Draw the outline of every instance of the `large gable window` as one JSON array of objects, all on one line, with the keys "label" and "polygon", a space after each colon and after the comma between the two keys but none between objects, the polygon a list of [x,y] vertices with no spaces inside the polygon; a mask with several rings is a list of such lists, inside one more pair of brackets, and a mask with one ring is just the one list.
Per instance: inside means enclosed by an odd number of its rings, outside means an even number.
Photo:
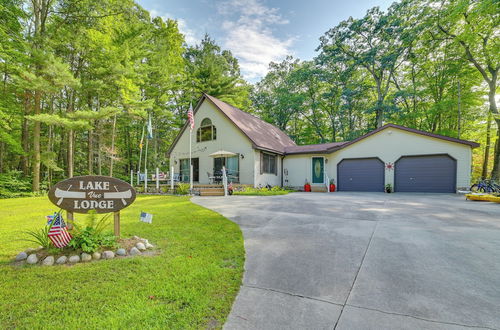
[{"label": "large gable window", "polygon": [[276,155],[261,152],[261,173],[266,173],[273,174],[277,175],[277,160]]},{"label": "large gable window", "polygon": [[209,118],[204,118],[201,122],[201,124],[197,131],[197,142],[202,142],[207,141],[216,140],[216,127],[214,126]]}]

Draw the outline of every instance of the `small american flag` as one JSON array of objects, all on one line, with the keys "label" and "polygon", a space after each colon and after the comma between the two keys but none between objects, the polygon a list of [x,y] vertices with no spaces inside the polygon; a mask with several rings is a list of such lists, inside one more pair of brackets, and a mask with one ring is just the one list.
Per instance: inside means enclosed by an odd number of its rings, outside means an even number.
[{"label": "small american flag", "polygon": [[58,248],[63,248],[69,243],[72,238],[66,228],[66,225],[60,213],[58,213],[54,218],[53,223],[49,231],[48,236],[52,243]]},{"label": "small american flag", "polygon": [[188,111],[188,118],[190,126],[190,127],[191,132],[194,128],[194,115],[193,111],[192,104],[190,104],[190,107]]}]

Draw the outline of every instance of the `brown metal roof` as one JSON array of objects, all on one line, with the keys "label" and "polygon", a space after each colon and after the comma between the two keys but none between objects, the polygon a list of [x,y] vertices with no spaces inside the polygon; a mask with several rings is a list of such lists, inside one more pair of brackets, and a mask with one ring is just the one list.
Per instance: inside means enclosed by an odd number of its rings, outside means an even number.
[{"label": "brown metal roof", "polygon": [[289,154],[314,153],[326,153],[334,149],[338,149],[341,146],[348,142],[334,142],[330,143],[318,144],[306,145],[302,145],[286,147],[284,152],[288,155]]},{"label": "brown metal roof", "polygon": [[[233,106],[207,94],[203,94],[196,106],[194,110],[195,114],[205,99],[209,101],[218,109],[251,141],[254,148],[273,152],[284,155],[286,147],[296,146],[295,142],[285,133],[277,127],[258,118]],[[167,153],[168,157],[187,126],[187,121],[171,145]]]},{"label": "brown metal roof", "polygon": [[[229,119],[252,142],[254,148],[273,152],[284,155],[293,154],[316,153],[331,153],[360,141],[385,129],[390,127],[407,131],[413,133],[457,143],[468,145],[473,148],[479,147],[478,143],[432,133],[411,128],[394,124],[387,124],[351,141],[326,143],[322,144],[305,145],[297,146],[291,138],[277,127],[258,118],[233,106],[207,94],[203,94],[195,108],[194,112],[196,112],[206,98]],[[169,155],[187,126],[187,121],[168,150]]]},{"label": "brown metal roof", "polygon": [[254,147],[258,149],[266,150],[284,154],[287,147],[296,146],[293,140],[284,132],[275,126],[218,99],[206,94],[204,96],[209,100],[231,120],[251,141]]}]

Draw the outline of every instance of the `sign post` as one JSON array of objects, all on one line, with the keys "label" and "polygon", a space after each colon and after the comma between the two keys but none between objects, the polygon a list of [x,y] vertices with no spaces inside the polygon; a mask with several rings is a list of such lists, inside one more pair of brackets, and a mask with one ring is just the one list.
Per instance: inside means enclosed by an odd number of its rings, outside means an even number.
[{"label": "sign post", "polygon": [[130,205],[136,199],[136,193],[133,187],[126,182],[112,177],[102,176],[78,176],[59,182],[50,189],[48,196],[51,202],[57,206],[67,211],[67,219],[73,221],[73,213],[81,213],[85,214],[94,209],[98,213],[114,213],[114,232],[115,236],[120,236],[120,210]]}]

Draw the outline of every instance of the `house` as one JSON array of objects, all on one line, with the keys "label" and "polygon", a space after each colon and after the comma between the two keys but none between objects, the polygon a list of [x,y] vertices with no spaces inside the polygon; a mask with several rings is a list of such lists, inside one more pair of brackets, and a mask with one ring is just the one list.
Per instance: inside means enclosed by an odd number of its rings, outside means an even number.
[{"label": "house", "polygon": [[[472,148],[479,147],[477,143],[431,133],[393,124],[387,124],[351,141],[298,146],[282,131],[273,125],[211,96],[204,94],[194,109],[195,128],[192,133],[192,148],[193,182],[206,185],[217,177],[223,166],[227,169],[229,180],[235,183],[248,184],[255,186],[275,185],[301,188],[307,180],[311,185],[324,187],[333,179],[340,191],[383,191],[386,184],[391,184],[395,192],[454,192],[458,189],[470,187]],[[186,122],[168,151],[170,163],[183,181],[189,182],[189,140],[190,130]]]}]

